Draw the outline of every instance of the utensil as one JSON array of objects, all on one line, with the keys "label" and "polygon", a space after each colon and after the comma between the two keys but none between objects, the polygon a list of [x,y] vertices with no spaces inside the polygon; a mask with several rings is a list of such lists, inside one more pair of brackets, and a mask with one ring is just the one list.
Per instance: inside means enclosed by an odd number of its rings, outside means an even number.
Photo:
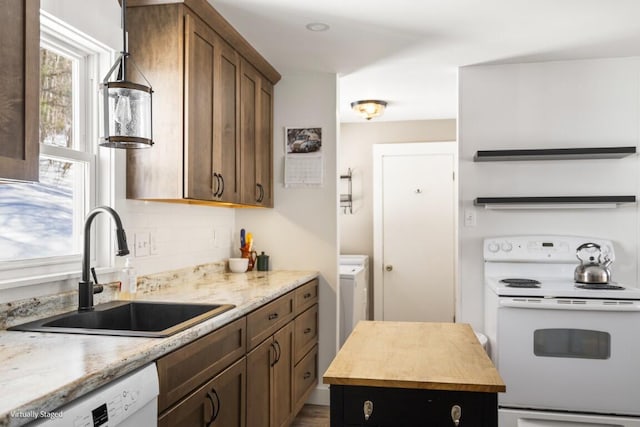
[{"label": "utensil", "polygon": [[[602,251],[600,245],[591,242],[580,245],[576,250],[576,256],[581,263],[575,268],[574,277],[575,282],[589,284],[596,283],[601,284],[605,284],[609,282],[611,278],[611,273],[609,267],[613,261],[606,254],[602,260]],[[590,251],[585,250],[594,248],[598,252]]]}]

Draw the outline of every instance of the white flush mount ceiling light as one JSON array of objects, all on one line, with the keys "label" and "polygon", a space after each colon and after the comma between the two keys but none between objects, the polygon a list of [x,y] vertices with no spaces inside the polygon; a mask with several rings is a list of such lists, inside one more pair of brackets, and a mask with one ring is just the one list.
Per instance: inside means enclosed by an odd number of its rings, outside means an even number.
[{"label": "white flush mount ceiling light", "polygon": [[[145,148],[153,146],[152,131],[152,90],[151,85],[129,56],[127,43],[126,20],[126,0],[121,0],[122,13],[123,50],[105,77],[101,86],[104,115],[104,133],[98,145],[110,148]],[[148,86],[131,82],[126,80],[126,67],[129,63],[133,65],[135,69],[142,77]],[[111,80],[115,72],[115,80]]]},{"label": "white flush mount ceiling light", "polygon": [[331,28],[328,24],[319,22],[314,22],[310,23],[305,26],[309,31],[316,32],[322,32],[327,31]]},{"label": "white flush mount ceiling light", "polygon": [[361,100],[350,103],[351,108],[362,117],[367,120],[371,120],[371,118],[376,117],[382,115],[387,105],[387,101],[375,100]]}]

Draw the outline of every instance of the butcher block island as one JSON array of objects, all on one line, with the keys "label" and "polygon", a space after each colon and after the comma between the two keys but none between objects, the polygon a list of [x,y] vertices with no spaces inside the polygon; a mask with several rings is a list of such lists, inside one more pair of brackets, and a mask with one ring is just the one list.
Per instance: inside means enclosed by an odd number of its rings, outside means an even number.
[{"label": "butcher block island", "polygon": [[497,427],[497,393],[507,390],[503,380],[480,344],[470,326],[466,324],[371,321],[360,321],[324,374],[324,383],[330,384],[331,416],[331,427],[346,426],[456,426]]}]

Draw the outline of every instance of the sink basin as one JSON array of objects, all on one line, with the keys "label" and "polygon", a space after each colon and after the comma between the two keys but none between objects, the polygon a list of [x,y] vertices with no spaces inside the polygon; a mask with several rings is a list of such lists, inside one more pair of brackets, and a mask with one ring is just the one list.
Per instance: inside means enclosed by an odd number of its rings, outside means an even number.
[{"label": "sink basin", "polygon": [[86,334],[146,337],[167,337],[220,314],[236,306],[228,304],[201,304],[131,301],[114,301],[104,304],[96,305],[93,311],[67,313],[12,327],[8,330]]}]

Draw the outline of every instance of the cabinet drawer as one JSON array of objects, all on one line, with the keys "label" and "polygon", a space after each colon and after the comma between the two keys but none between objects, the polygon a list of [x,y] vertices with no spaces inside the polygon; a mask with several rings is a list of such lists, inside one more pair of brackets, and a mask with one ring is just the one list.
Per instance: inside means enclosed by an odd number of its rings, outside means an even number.
[{"label": "cabinet drawer", "polygon": [[247,316],[247,344],[248,350],[252,349],[287,323],[293,319],[294,311],[293,305],[294,295],[293,291],[283,296],[256,310]]},{"label": "cabinet drawer", "polygon": [[157,361],[160,389],[160,394],[158,400],[158,411],[161,412],[227,367],[246,353],[246,321],[243,317],[161,358]]},{"label": "cabinet drawer", "polygon": [[303,356],[316,344],[318,337],[318,305],[316,304],[310,308],[295,319],[294,351],[295,363],[298,363]]},{"label": "cabinet drawer", "polygon": [[242,358],[231,366],[185,398],[181,402],[158,418],[158,427],[208,426],[217,427],[245,427],[246,379],[246,358]]},{"label": "cabinet drawer", "polygon": [[313,388],[317,383],[317,367],[318,347],[317,345],[294,367],[294,376],[293,380],[294,394],[294,413],[297,413],[301,409]]},{"label": "cabinet drawer", "polygon": [[316,278],[298,288],[294,291],[295,295],[295,309],[296,315],[301,313],[314,304],[318,303],[318,292],[319,282],[317,278]]}]

